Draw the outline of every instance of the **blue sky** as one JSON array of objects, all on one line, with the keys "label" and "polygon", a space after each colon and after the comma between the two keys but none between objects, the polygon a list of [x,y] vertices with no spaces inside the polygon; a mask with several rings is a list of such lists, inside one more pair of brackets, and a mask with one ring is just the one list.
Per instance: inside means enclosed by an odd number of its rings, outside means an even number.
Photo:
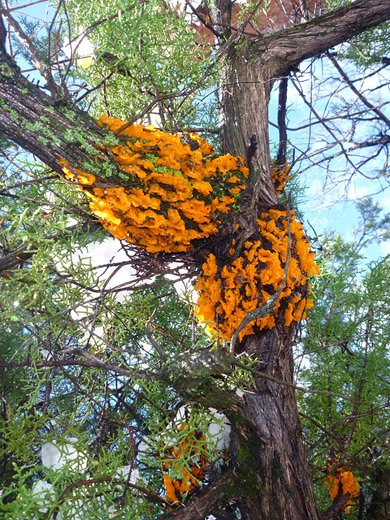
[{"label": "blue sky", "polygon": [[[342,154],[331,162],[331,173],[325,169],[326,162],[312,166],[310,161],[317,162],[319,158],[340,152],[343,146],[347,150],[354,145],[352,140],[348,141],[352,123],[339,119],[326,124],[331,125],[341,143],[323,153],[316,155],[324,146],[329,139],[329,134],[313,115],[290,81],[288,96],[288,107],[287,126],[291,129],[288,133],[289,144],[297,146],[295,158],[299,158],[299,150],[304,151],[311,160],[303,158],[295,166],[294,173],[298,173],[298,183],[306,189],[301,208],[305,217],[320,235],[326,230],[333,230],[339,233],[347,240],[353,240],[355,233],[359,234],[359,214],[355,205],[356,201],[362,198],[371,196],[382,207],[385,213],[390,211],[390,201],[388,193],[389,182],[385,175],[374,178],[379,170],[383,170],[386,159],[383,152],[373,159],[373,148],[365,148],[358,152],[354,151],[347,155],[354,161],[371,159],[361,170],[361,174],[352,174],[352,169]],[[338,74],[326,59],[310,65],[303,63],[298,77],[303,93],[311,101],[320,117],[329,118],[335,110],[340,112],[342,104],[348,103],[353,113],[361,108],[354,93],[340,82]],[[387,106],[380,106],[388,99],[380,86],[390,80],[390,72],[384,70],[380,75],[355,83],[361,91],[374,91],[369,99],[375,105],[379,105],[382,111],[389,114]],[[360,123],[353,130],[353,138],[357,143],[373,137],[380,131],[376,123]],[[368,262],[390,252],[390,241],[380,245],[374,244],[365,250]],[[276,123],[277,113],[277,94],[275,91],[270,108],[270,121]],[[354,67],[343,62],[339,62],[352,78],[358,78]],[[271,142],[278,143],[278,131],[271,126],[270,134]],[[310,122],[317,123],[311,128],[301,128]]]}]

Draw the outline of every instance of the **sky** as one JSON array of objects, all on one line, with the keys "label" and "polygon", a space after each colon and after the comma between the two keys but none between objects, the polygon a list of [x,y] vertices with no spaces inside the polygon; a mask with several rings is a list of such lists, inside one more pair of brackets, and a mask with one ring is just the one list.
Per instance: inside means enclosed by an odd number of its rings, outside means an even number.
[{"label": "sky", "polygon": [[[389,181],[383,176],[376,179],[370,179],[361,174],[352,175],[350,166],[342,154],[330,164],[335,173],[329,176],[325,168],[326,162],[312,166],[311,161],[317,162],[321,155],[313,155],[322,149],[330,139],[329,134],[320,123],[310,129],[305,128],[298,130],[308,123],[311,116],[312,122],[316,120],[290,81],[288,96],[287,126],[291,129],[288,133],[288,140],[297,147],[295,159],[299,159],[299,150],[305,151],[308,157],[312,156],[311,160],[297,161],[293,173],[298,173],[298,183],[305,190],[299,207],[305,217],[307,232],[310,236],[312,225],[318,235],[331,230],[341,234],[346,240],[353,240],[359,233],[359,213],[356,208],[356,201],[365,197],[372,197],[383,209],[384,213],[390,212]],[[331,108],[340,110],[343,102],[352,105],[356,102],[356,96],[349,89],[341,91],[339,77],[330,64],[323,60],[305,68],[305,64],[301,64],[301,72],[298,74],[304,95],[308,98],[312,97],[315,109],[322,118],[328,117]],[[381,72],[380,79],[376,76],[354,84],[362,91],[374,91],[374,95],[369,98],[373,104],[380,105],[389,98],[379,87],[390,80],[390,70]],[[359,143],[374,136],[379,132],[376,124],[356,124],[354,140]],[[380,245],[372,244],[365,251],[368,263],[390,252],[390,241]],[[383,168],[386,159],[383,153],[375,159],[371,159],[367,167],[362,170],[365,175],[374,177],[376,172]],[[340,144],[331,149],[329,153],[340,153],[342,147],[347,150],[354,145],[347,140],[348,134],[340,135]],[[270,107],[270,121],[276,123],[277,117],[277,94],[274,90],[273,98]],[[332,129],[336,132],[344,127],[348,132],[350,123],[345,123],[340,119],[335,121]],[[372,158],[373,148],[365,148],[359,152],[360,159]],[[358,77],[354,68],[345,63],[340,62],[351,78]],[[270,133],[271,142],[277,147],[278,139],[278,131],[271,126]],[[340,174],[349,179],[348,183],[339,179]],[[382,111],[389,115],[388,107],[382,107]],[[351,152],[350,157],[356,158],[358,152]],[[328,78],[324,85],[323,78]],[[359,105],[356,110],[361,109]]]}]

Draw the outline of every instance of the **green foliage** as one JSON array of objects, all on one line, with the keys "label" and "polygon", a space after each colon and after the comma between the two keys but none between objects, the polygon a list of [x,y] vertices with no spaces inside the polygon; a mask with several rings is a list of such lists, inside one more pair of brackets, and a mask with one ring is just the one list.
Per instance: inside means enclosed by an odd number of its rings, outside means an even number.
[{"label": "green foliage", "polygon": [[[322,246],[321,276],[313,279],[313,291],[315,298],[315,306],[310,312],[300,346],[302,350],[298,357],[298,379],[310,390],[325,390],[347,397],[342,399],[333,395],[299,395],[299,404],[303,417],[303,428],[315,479],[318,483],[316,488],[320,507],[324,509],[329,505],[329,489],[324,484],[328,464],[337,464],[351,471],[359,478],[363,493],[370,495],[375,492],[376,485],[371,476],[375,458],[379,456],[386,467],[390,461],[390,454],[385,440],[390,426],[390,416],[388,402],[388,383],[390,376],[388,349],[390,338],[390,323],[389,314],[390,298],[387,288],[390,271],[390,258],[386,257],[368,266],[364,266],[361,248],[372,232],[376,235],[382,228],[378,225],[369,225],[376,221],[371,203],[363,202],[358,204],[362,212],[362,218],[367,225],[360,241],[352,243],[345,242],[338,234],[326,236]],[[353,507],[351,518],[356,518],[357,513]],[[382,222],[387,228],[387,220],[383,218]]]},{"label": "green foliage", "polygon": [[[115,290],[105,290],[105,279],[99,278],[86,253],[77,258],[74,253],[92,242],[98,243],[106,236],[100,232],[91,233],[69,220],[69,212],[78,218],[83,202],[78,190],[60,181],[34,182],[48,173],[38,165],[24,161],[22,166],[32,182],[15,172],[12,189],[7,189],[3,204],[1,229],[3,255],[25,246],[29,256],[3,277],[0,284],[1,316],[0,355],[5,367],[1,370],[2,404],[0,419],[1,507],[5,518],[32,519],[44,513],[54,514],[59,507],[63,518],[98,518],[109,518],[110,507],[115,509],[123,494],[123,511],[132,511],[132,518],[144,518],[163,512],[158,496],[163,494],[161,460],[156,455],[164,456],[169,438],[174,444],[177,427],[172,423],[182,398],[161,379],[153,379],[152,374],[159,374],[161,359],[148,340],[146,328],[168,356],[174,358],[182,351],[206,346],[207,336],[195,326],[187,303],[178,297],[171,283],[161,277],[148,287],[128,292],[118,303]],[[64,449],[71,443],[78,452],[79,467],[72,463],[57,469],[45,466],[41,458],[42,446],[48,443]],[[134,377],[129,378],[95,367],[85,367],[79,363],[72,364],[72,349],[83,349],[104,363],[133,371]],[[118,470],[131,464],[148,480],[138,483],[157,497],[154,503],[143,500],[143,492],[125,489],[126,479],[117,475]],[[205,427],[213,418],[211,411],[200,408],[189,412],[193,418],[189,423]],[[136,447],[144,437],[151,440],[147,442],[148,449],[138,456]],[[180,462],[183,468],[187,467],[194,453],[188,453]],[[66,366],[45,366],[52,360],[66,360]],[[201,449],[208,454],[214,446],[212,437]]]},{"label": "green foliage", "polygon": [[[377,64],[382,62],[382,58],[388,58],[390,49],[390,23],[386,22],[364,32],[353,38],[348,42],[342,44],[339,54],[339,58],[352,60],[355,64],[362,68]],[[351,3],[351,0],[329,0],[326,5],[328,10],[336,9],[344,5]]]},{"label": "green foliage", "polygon": [[[0,217],[1,254],[4,258],[19,248],[26,255],[2,273],[0,284],[0,357],[1,362],[0,453],[1,510],[5,519],[62,518],[107,518],[116,511],[132,519],[154,518],[166,512],[163,483],[164,463],[170,459],[170,448],[182,445],[187,435],[185,426],[201,438],[212,422],[224,428],[224,418],[212,409],[186,400],[172,387],[164,372],[168,364],[181,368],[177,359],[210,347],[209,339],[193,320],[190,293],[180,299],[171,283],[163,277],[150,281],[141,269],[151,260],[128,248],[128,259],[142,283],[127,280],[124,287],[109,287],[84,248],[91,243],[100,244],[106,236],[102,231],[90,232],[86,197],[77,189],[52,176],[49,169],[19,156],[7,140],[0,136],[1,150],[19,161],[6,171],[0,163],[2,198]],[[375,496],[389,468],[388,432],[390,428],[388,406],[389,362],[387,348],[390,338],[388,282],[390,274],[389,257],[365,267],[361,256],[365,245],[389,238],[389,219],[371,199],[358,202],[361,220],[354,244],[345,242],[339,235],[329,235],[322,241],[322,275],[312,282],[316,304],[309,317],[297,349],[297,381],[313,391],[329,390],[330,394],[298,394],[303,426],[321,510],[329,505],[328,489],[324,485],[327,463],[339,462],[359,475],[365,496]],[[80,79],[93,88],[90,108],[85,98],[81,104],[97,119],[103,111],[128,120],[140,115],[151,102],[157,102],[161,125],[170,131],[196,125],[216,130],[216,101],[212,91],[218,72],[216,66],[210,73],[213,56],[205,57],[185,19],[161,0],[132,3],[126,0],[84,2],[68,0],[62,6],[58,38],[51,38],[53,54],[68,33],[67,14],[73,37],[86,32],[95,49],[95,59],[89,68],[73,67],[73,91]],[[388,52],[388,25],[366,33],[343,49],[344,55],[365,66]],[[200,453],[211,461],[223,458],[217,432],[198,442],[197,451],[182,452],[169,474],[179,479]],[[232,374],[209,375],[203,392],[212,394],[212,390],[253,390],[252,373],[236,368]],[[106,178],[117,174],[109,163],[95,164],[96,150],[78,128],[76,115],[64,106],[62,111],[75,120],[74,128],[63,132],[66,142],[91,154],[89,170],[105,169]],[[41,448],[50,444],[60,451],[73,450],[76,455],[59,468],[46,466]],[[43,115],[32,125],[44,147],[53,137],[45,125],[48,115]],[[49,42],[46,36],[33,39],[39,50],[47,55]],[[20,20],[30,37],[35,33],[38,23]],[[257,358],[241,356],[240,362],[257,368]],[[113,145],[117,139],[103,136],[98,145]],[[290,182],[289,190],[298,201],[301,190]],[[119,470],[132,466],[132,480]],[[254,7],[249,3],[241,11],[242,18]],[[329,1],[329,9],[346,2]],[[31,62],[31,56],[23,46],[24,57]],[[250,471],[248,486],[256,482]],[[250,463],[251,451],[242,456]],[[155,270],[161,268],[156,256]]]},{"label": "green foliage", "polygon": [[[201,86],[204,92],[214,83],[215,77],[209,70],[210,63],[196,40],[194,30],[190,28],[184,17],[162,0],[153,0],[145,6],[141,3],[137,4],[115,0],[108,5],[98,1],[82,3],[76,0],[70,0],[65,7],[73,26],[94,45],[96,58],[91,66],[83,70],[78,68],[76,74],[86,80],[89,85],[93,87],[104,81],[105,89],[99,89],[93,93],[95,97],[92,109],[96,117],[107,111],[124,119],[132,119],[143,111],[152,102],[157,101],[162,124],[167,130],[175,128],[177,124],[191,124],[194,112],[200,113],[195,95]],[[203,115],[209,117],[209,110]],[[94,30],[85,32],[89,27]]]}]

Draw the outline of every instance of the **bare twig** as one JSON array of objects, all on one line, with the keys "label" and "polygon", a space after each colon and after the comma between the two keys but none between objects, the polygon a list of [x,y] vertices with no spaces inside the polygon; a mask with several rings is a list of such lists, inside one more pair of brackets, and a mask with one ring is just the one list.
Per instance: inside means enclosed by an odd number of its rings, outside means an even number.
[{"label": "bare twig", "polygon": [[47,82],[47,87],[53,95],[57,95],[58,91],[58,86],[54,81],[50,69],[50,65],[47,59],[35,45],[30,37],[25,32],[17,20],[10,14],[10,10],[4,8],[1,2],[0,4],[0,16],[3,15],[13,29],[20,40],[29,50],[34,60],[35,65]]},{"label": "bare twig", "polygon": [[355,86],[344,71],[340,66],[335,58],[328,52],[326,52],[328,58],[337,70],[343,79],[349,87],[360,100],[371,110],[378,115],[381,120],[386,123],[386,124],[390,129],[390,121],[383,112],[370,103],[367,99]]}]

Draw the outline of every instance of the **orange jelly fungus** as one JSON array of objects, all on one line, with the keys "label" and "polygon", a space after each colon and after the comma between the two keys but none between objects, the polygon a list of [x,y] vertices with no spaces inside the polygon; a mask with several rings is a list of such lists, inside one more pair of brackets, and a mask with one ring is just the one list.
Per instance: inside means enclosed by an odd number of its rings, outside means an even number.
[{"label": "orange jelly fungus", "polygon": [[285,169],[280,169],[277,165],[275,162],[273,167],[272,174],[272,178],[278,197],[283,189],[285,185],[285,184],[289,179],[289,174],[290,168],[291,167],[286,164],[284,168]]},{"label": "orange jelly fungus", "polygon": [[[235,255],[235,239],[227,246],[228,256],[221,261],[212,253],[208,256],[202,267],[202,273],[196,284],[199,297],[195,311],[200,321],[206,322],[208,331],[220,334],[222,338],[229,340],[248,312],[259,307],[267,301],[270,296],[280,288],[284,276],[288,247],[288,228],[286,211],[272,210],[266,213],[261,213],[258,222],[259,235],[245,242],[239,257]],[[306,310],[313,306],[313,301],[308,299],[307,280],[308,276],[320,273],[300,223],[295,220],[293,209],[290,213],[291,246],[286,284],[272,312],[264,317],[250,323],[240,332],[239,339],[258,330],[274,328],[277,318],[282,318],[284,325],[288,326],[294,321],[299,321],[306,317]]]},{"label": "orange jelly fungus", "polygon": [[[104,227],[117,238],[126,240],[152,253],[161,252],[184,252],[192,248],[192,240],[205,238],[218,232],[223,215],[227,214],[245,186],[248,171],[241,158],[228,155],[216,157],[212,146],[195,133],[188,134],[187,143],[179,134],[172,135],[143,125],[132,125],[118,133],[122,143],[109,149],[121,172],[128,176],[131,187],[119,186],[109,186],[99,187],[95,176],[72,167],[65,160],[61,160],[65,176],[76,183],[91,199],[90,206]],[[103,115],[98,123],[114,132],[120,129],[126,122]]]},{"label": "orange jelly fungus", "polygon": [[[205,445],[205,437],[199,435],[193,430],[191,430],[185,440],[180,443],[178,447],[170,446],[168,448],[170,459],[163,463],[167,470],[171,467],[175,470],[179,470],[179,459],[184,454],[193,458],[193,462],[190,462],[186,467],[181,468],[182,478],[176,480],[172,478],[167,473],[163,477],[164,484],[166,491],[166,499],[173,503],[180,503],[179,497],[185,493],[190,491],[197,487],[206,475],[204,469],[207,464],[207,459],[199,450],[199,445]],[[187,425],[185,424],[180,427],[182,431],[187,429]]]},{"label": "orange jelly fungus", "polygon": [[[330,488],[329,492],[333,502],[340,493],[343,495],[349,494],[351,498],[355,498],[358,496],[360,489],[359,483],[351,471],[347,471],[343,468],[337,468],[337,475],[329,474],[326,478],[326,483]],[[344,510],[347,514],[351,513],[348,506],[352,505],[356,505],[356,503],[349,499]]]},{"label": "orange jelly fungus", "polygon": [[[70,166],[65,160],[61,160],[65,176],[76,183],[91,199],[90,206],[104,227],[117,238],[126,240],[151,252],[187,252],[192,246],[195,239],[207,238],[219,231],[225,214],[229,212],[243,190],[248,171],[241,158],[227,155],[216,158],[212,146],[195,133],[188,134],[187,141],[181,136],[168,134],[150,127],[132,125],[118,133],[122,143],[109,149],[121,171],[128,176],[131,187],[102,185],[94,175]],[[236,250],[236,237],[239,243],[239,225],[236,226],[236,236],[228,246],[225,258],[218,258],[212,253],[207,257],[196,285],[199,296],[195,313],[201,321],[207,322],[209,331],[229,340],[247,313],[261,306],[281,285],[287,258],[288,240],[287,211],[271,209],[266,213],[259,213],[258,234],[246,242],[240,252]],[[239,339],[258,330],[274,328],[277,319],[284,318],[283,324],[287,326],[306,317],[305,311],[313,306],[312,300],[308,299],[307,276],[320,273],[301,225],[290,212],[291,245],[287,281],[278,301],[270,314],[247,325],[239,335]],[[282,171],[275,165],[272,174],[277,194],[282,190],[290,169],[287,164]],[[126,122],[102,115],[99,123],[114,132],[119,130]]]}]

